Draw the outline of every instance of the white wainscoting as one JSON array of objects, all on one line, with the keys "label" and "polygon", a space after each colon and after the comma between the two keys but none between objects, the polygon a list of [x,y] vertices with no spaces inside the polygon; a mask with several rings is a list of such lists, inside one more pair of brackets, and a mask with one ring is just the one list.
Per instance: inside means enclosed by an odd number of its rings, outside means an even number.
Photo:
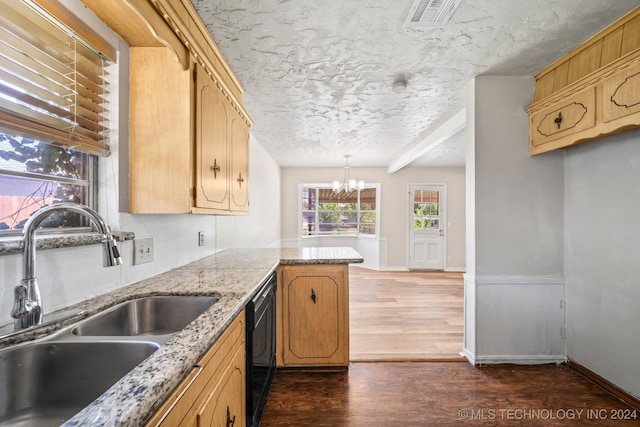
[{"label": "white wainscoting", "polygon": [[465,331],[463,355],[473,364],[495,364],[502,363],[525,364],[561,363],[566,361],[565,335],[565,278],[555,277],[521,276],[477,276],[465,275]]}]

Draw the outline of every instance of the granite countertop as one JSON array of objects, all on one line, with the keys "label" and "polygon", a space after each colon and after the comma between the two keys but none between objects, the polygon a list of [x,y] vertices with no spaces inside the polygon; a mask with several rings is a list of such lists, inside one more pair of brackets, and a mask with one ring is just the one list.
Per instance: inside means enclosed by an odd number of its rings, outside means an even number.
[{"label": "granite countertop", "polygon": [[[363,258],[352,248],[284,248],[280,249],[230,249],[86,301],[76,306],[85,310],[85,316],[91,315],[123,301],[140,297],[160,295],[218,295],[220,300],[181,331],[174,336],[95,401],[66,422],[63,426],[123,426],[142,425],[166,399],[197,362],[222,334],[279,264],[342,264],[363,262]],[[46,329],[30,333],[47,333],[59,329],[62,325],[53,325]]]}]

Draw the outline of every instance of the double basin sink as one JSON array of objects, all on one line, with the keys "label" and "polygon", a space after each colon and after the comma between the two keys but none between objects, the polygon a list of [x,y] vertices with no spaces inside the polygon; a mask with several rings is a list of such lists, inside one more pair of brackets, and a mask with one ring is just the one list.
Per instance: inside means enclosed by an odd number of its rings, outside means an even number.
[{"label": "double basin sink", "polygon": [[218,301],[218,296],[153,296],[126,301],[93,315],[50,336],[36,341],[19,344],[0,351],[0,426],[58,426],[87,406],[148,357],[170,338]]}]

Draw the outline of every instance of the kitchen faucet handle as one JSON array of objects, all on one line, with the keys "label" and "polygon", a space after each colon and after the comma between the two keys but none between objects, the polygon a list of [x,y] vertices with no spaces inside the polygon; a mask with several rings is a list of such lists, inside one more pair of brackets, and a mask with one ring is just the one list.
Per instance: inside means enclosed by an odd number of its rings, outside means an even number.
[{"label": "kitchen faucet handle", "polygon": [[20,284],[14,288],[14,293],[15,295],[13,307],[10,316],[16,319],[14,323],[17,331],[31,325],[29,322],[29,318],[37,319],[41,319],[42,308],[37,301],[35,301],[29,298],[29,292],[28,285]]},{"label": "kitchen faucet handle", "polygon": [[26,286],[21,284],[15,287],[14,292],[14,302],[13,307],[11,312],[11,316],[15,319],[19,319],[27,315],[31,311],[28,306],[27,301],[28,290]]}]

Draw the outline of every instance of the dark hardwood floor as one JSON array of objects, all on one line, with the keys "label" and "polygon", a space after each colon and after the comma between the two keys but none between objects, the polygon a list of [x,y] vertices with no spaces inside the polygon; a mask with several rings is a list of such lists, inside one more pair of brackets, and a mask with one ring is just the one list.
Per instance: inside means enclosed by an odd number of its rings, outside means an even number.
[{"label": "dark hardwood floor", "polygon": [[462,426],[640,426],[640,414],[596,384],[564,365],[520,366],[509,365],[473,367],[458,355],[462,345],[462,275],[458,273],[428,272],[380,272],[352,266],[350,270],[351,362],[348,372],[331,373],[278,370],[260,426],[315,427]]},{"label": "dark hardwood floor", "polygon": [[509,365],[474,367],[467,363],[445,362],[414,362],[410,363],[379,362],[375,363],[352,363],[348,371],[339,373],[278,371],[266,407],[261,426],[334,426],[338,427],[417,426],[640,426],[640,414],[595,384],[564,365],[520,366]]}]

